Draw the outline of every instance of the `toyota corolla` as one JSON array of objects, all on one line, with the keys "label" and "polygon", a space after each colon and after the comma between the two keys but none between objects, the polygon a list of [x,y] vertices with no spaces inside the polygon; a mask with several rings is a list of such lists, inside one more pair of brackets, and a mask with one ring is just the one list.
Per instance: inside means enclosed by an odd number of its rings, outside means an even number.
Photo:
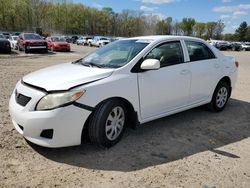
[{"label": "toyota corolla", "polygon": [[215,48],[198,38],[175,36],[146,36],[119,40],[108,45],[79,60],[42,69],[23,77],[17,84],[10,99],[9,109],[14,126],[18,132],[28,140],[38,145],[49,147],[61,147],[77,145],[81,144],[82,137],[88,136],[91,142],[103,147],[111,147],[120,140],[127,126],[134,126],[182,111],[206,104],[210,109],[216,112],[222,111],[225,107],[231,94],[232,89],[236,84],[238,63],[234,58],[225,56]]}]

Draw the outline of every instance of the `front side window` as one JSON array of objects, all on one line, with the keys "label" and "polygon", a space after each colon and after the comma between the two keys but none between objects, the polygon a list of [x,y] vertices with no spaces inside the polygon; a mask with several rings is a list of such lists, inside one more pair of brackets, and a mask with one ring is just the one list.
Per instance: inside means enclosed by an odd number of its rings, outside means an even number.
[{"label": "front side window", "polygon": [[86,57],[75,62],[73,63],[75,63],[94,66],[112,68],[118,68],[123,66],[128,63],[138,54],[150,43],[148,43],[138,40],[121,40],[112,43],[101,48]]},{"label": "front side window", "polygon": [[181,44],[179,41],[175,41],[166,43],[160,45],[155,48],[150,52],[148,54],[145,58],[146,59],[158,59],[160,62],[161,67],[173,65],[179,64],[184,62],[183,55]]},{"label": "front side window", "polygon": [[190,59],[190,61],[195,61],[211,59],[215,58],[215,56],[211,50],[204,44],[200,42],[190,41],[185,41],[185,45],[186,44]]}]

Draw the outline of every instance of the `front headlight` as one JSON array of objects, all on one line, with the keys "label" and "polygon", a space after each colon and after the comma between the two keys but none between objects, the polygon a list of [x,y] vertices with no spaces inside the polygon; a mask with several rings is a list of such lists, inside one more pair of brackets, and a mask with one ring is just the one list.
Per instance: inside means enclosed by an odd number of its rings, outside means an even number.
[{"label": "front headlight", "polygon": [[47,95],[42,98],[38,103],[36,107],[37,112],[38,111],[45,110],[49,110],[53,109],[67,105],[68,105],[77,100],[83,95],[84,95],[85,91],[86,90],[72,90],[74,91],[61,92],[50,94]]}]

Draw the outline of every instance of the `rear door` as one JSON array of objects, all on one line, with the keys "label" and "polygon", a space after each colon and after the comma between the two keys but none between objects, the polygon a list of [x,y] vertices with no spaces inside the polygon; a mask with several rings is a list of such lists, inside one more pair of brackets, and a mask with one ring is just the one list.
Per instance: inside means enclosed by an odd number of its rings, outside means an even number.
[{"label": "rear door", "polygon": [[215,87],[217,83],[216,83],[220,74],[221,70],[220,64],[219,61],[214,54],[210,48],[204,43],[196,41],[193,41],[185,40],[185,42],[189,56],[190,62],[189,61],[190,68],[192,75],[191,79],[190,98],[189,103],[192,104],[199,103],[208,99],[211,95],[211,93]]}]

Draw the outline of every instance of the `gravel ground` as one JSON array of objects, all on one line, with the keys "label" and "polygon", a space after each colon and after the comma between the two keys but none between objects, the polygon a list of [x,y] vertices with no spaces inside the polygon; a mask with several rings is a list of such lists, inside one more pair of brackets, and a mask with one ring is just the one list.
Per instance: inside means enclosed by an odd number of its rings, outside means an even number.
[{"label": "gravel ground", "polygon": [[10,55],[0,55],[0,183],[0,187],[106,187],[110,188],[125,187],[199,187],[203,188],[222,187],[228,188],[233,187],[250,188],[250,52],[224,52],[229,55],[235,56],[240,63],[238,82],[226,109],[220,113],[212,113],[201,107],[164,118],[140,126],[135,130],[127,129],[121,142],[111,148],[106,150],[98,148],[88,143],[84,143],[80,146],[57,149],[51,149],[35,146],[26,142],[18,132],[13,128],[8,111],[8,101],[17,81],[29,72],[51,65],[74,60],[89,52],[94,50],[94,48],[72,45],[72,53],[59,53],[19,55],[14,53]]}]

